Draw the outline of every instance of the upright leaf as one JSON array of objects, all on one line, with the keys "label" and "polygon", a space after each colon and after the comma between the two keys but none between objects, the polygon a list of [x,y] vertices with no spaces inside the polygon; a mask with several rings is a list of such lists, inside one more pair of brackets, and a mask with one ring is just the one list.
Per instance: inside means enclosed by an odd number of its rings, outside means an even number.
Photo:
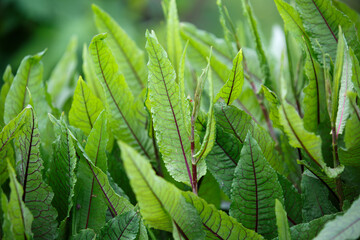
[{"label": "upright leaf", "polygon": [[349,44],[355,51],[356,48],[356,55],[359,56],[360,50],[360,43],[358,42],[356,30],[350,19],[332,5],[332,1],[322,0],[296,0],[296,6],[300,14],[305,30],[311,41],[312,48],[313,48],[319,62],[322,63],[322,51],[329,54],[334,62],[336,55],[336,49],[338,41],[338,27],[340,25]]},{"label": "upright leaf", "polygon": [[73,37],[68,44],[67,48],[65,52],[57,64],[52,72],[49,80],[48,81],[48,91],[52,97],[55,106],[61,108],[67,99],[67,98],[71,96],[71,91],[69,87],[74,76],[75,71],[77,66],[77,38]]},{"label": "upright leaf", "polygon": [[[77,174],[77,182],[75,187],[74,204],[80,207],[73,211],[73,221],[76,223],[75,232],[81,229],[91,228],[98,232],[105,223],[105,219],[107,207],[101,196],[102,195],[100,187],[97,183],[87,163],[84,159],[80,159]],[[104,172],[107,172],[107,166],[106,147],[108,140],[107,128],[105,112],[102,112],[94,124],[94,126],[89,136],[85,149],[88,157],[92,160],[93,164]]]},{"label": "upright leaf", "polygon": [[[182,182],[191,183],[191,170],[190,172],[191,159],[190,142],[186,134],[191,131],[186,127],[190,126],[190,116],[183,116],[183,112],[180,103],[185,96],[180,96],[179,91],[179,87],[175,81],[176,75],[174,70],[171,65],[166,53],[159,43],[154,33],[146,32],[147,41],[146,48],[149,54],[149,60],[148,64],[149,72],[149,97],[151,104],[151,109],[154,127],[156,134],[157,142],[164,161],[169,172],[175,180]],[[198,179],[205,174],[206,167],[204,162],[200,162],[198,166]]]},{"label": "upright leaf", "polygon": [[81,76],[80,76],[76,87],[71,108],[69,114],[69,123],[73,126],[83,130],[86,135],[88,135],[93,127],[96,120],[100,113],[104,108],[102,103],[91,91],[87,85],[83,80]]},{"label": "upright leaf", "polygon": [[281,203],[278,199],[275,199],[275,207],[276,221],[278,229],[278,234],[279,240],[291,240],[290,231],[287,219],[287,214],[283,207]]},{"label": "upright leaf", "polygon": [[334,220],[327,222],[324,227],[319,234],[315,239],[317,240],[328,239],[358,239],[360,235],[360,198],[358,198],[345,213],[345,214],[341,216],[337,216]]},{"label": "upright leaf", "polygon": [[[166,29],[167,35],[167,52],[169,56],[169,58],[174,67],[176,72],[178,71],[179,67],[179,63],[182,53],[182,47],[180,34],[180,30],[179,21],[176,3],[176,0],[170,0],[168,4],[167,23]],[[179,72],[178,75],[179,77]]]},{"label": "upright leaf", "polygon": [[40,136],[38,128],[38,124],[34,109],[30,107],[27,114],[29,114],[25,125],[22,127],[15,144],[19,152],[16,164],[16,170],[19,181],[23,187],[24,191],[22,199],[30,210],[34,218],[32,225],[32,230],[35,239],[45,238],[46,239],[56,239],[56,233],[57,223],[56,221],[57,213],[55,209],[51,204],[54,196],[52,189],[43,181],[42,177],[43,161],[40,156]]},{"label": "upright leaf", "polygon": [[112,50],[108,47],[105,34],[101,34],[94,37],[89,48],[92,59],[95,65],[96,73],[103,86],[105,94],[106,102],[105,106],[109,117],[109,127],[111,128],[115,138],[120,139],[128,143],[150,159],[153,157],[153,147],[146,131],[143,126],[135,116],[134,99],[133,95],[129,87],[124,78],[124,75],[120,74],[118,65],[115,60]]},{"label": "upright leaf", "polygon": [[223,98],[227,105],[231,105],[232,102],[238,98],[241,92],[244,81],[243,65],[242,60],[243,59],[242,50],[240,50],[236,56],[233,61],[233,67],[228,79],[224,85],[220,90],[215,99],[215,102],[219,97]]},{"label": "upright leaf", "polygon": [[3,229],[4,231],[4,239],[31,239],[32,235],[31,229],[31,225],[33,221],[33,217],[29,209],[25,205],[22,198],[23,194],[23,189],[19,182],[17,181],[14,169],[8,161],[8,169],[10,181],[10,198],[8,202],[5,194],[1,192],[2,196],[2,206],[4,213],[4,220],[9,222],[10,226]]},{"label": "upright leaf", "polygon": [[204,200],[192,193],[188,192],[183,192],[183,196],[185,197],[187,202],[191,203],[196,209],[201,219],[202,223],[202,227],[206,233],[206,239],[262,239],[264,238],[253,231],[246,228],[241,224],[236,221],[233,217],[229,216],[224,212],[220,210],[218,210],[211,204],[206,203]]},{"label": "upright leaf", "polygon": [[160,177],[157,177],[149,162],[127,145],[123,143],[119,142],[122,152],[122,157],[124,161],[124,165],[139,204],[141,214],[146,224],[155,228],[167,231],[172,231],[173,228],[172,221],[174,222],[183,237],[187,239],[204,239],[205,234],[202,230],[201,224],[201,220],[195,208],[191,204],[187,203],[180,190]]},{"label": "upright leaf", "polygon": [[231,194],[231,198],[232,202],[230,208],[230,215],[234,217],[247,228],[254,230],[267,238],[275,237],[276,235],[275,199],[279,199],[283,203],[283,193],[280,185],[277,179],[277,175],[276,173],[265,159],[260,147],[249,131],[245,140],[238,165],[235,170]]},{"label": "upright leaf", "polygon": [[134,95],[138,95],[144,87],[146,83],[147,75],[146,67],[145,62],[144,55],[143,51],[138,48],[135,43],[121,27],[104,11],[97,6],[92,4],[93,13],[94,11],[95,22],[99,32],[101,33],[108,32],[108,41],[109,45],[118,65],[119,70],[123,73]]},{"label": "upright leaf", "polygon": [[303,122],[296,111],[292,106],[285,102],[279,109],[280,119],[282,125],[291,145],[296,148],[302,148],[307,154],[312,161],[312,163],[323,169],[330,178],[334,178],[343,171],[344,167],[340,165],[339,167],[335,168],[331,168],[326,165],[323,159],[321,145],[321,138],[313,133],[308,132],[304,127]]},{"label": "upright leaf", "polygon": [[337,209],[333,205],[329,199],[329,191],[325,185],[321,181],[308,171],[305,171],[302,178],[301,185],[303,205],[302,212],[304,222],[309,222],[313,220],[321,217],[328,214],[336,213]]},{"label": "upright leaf", "polygon": [[3,76],[3,84],[1,88],[0,97],[0,127],[3,127],[4,125],[4,113],[5,103],[6,97],[8,93],[14,78],[11,67],[12,66],[8,65],[5,70]]},{"label": "upright leaf", "polygon": [[53,204],[58,211],[58,220],[61,221],[68,217],[70,211],[73,204],[72,200],[74,193],[74,187],[76,182],[75,169],[77,160],[74,142],[74,138],[72,134],[67,127],[63,116],[58,120],[53,116],[49,113],[49,118],[53,123],[55,132],[57,137],[53,144],[54,152],[54,157],[50,164],[50,169],[48,178],[50,186],[54,189],[55,196],[54,199]]},{"label": "upright leaf", "polygon": [[139,213],[132,210],[117,216],[106,223],[106,225],[101,229],[101,233],[99,234],[99,238],[102,239],[125,239],[132,240],[136,238],[137,234],[139,231],[139,224],[140,218]]}]

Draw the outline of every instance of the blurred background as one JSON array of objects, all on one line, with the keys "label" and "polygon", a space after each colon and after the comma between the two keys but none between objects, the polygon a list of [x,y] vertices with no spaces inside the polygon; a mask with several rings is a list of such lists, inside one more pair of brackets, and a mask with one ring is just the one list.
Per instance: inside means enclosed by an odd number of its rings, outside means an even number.
[{"label": "blurred background", "polygon": [[[11,64],[14,73],[23,57],[30,54],[34,54],[47,48],[48,50],[43,60],[45,67],[44,78],[47,79],[53,68],[65,50],[68,43],[72,36],[76,36],[78,40],[78,54],[80,59],[82,47],[84,43],[88,44],[96,33],[95,25],[92,18],[91,3],[95,3],[109,13],[130,35],[136,41],[140,47],[145,45],[144,35],[145,29],[161,29],[164,24],[164,18],[161,5],[161,0],[63,0],[0,0],[0,77],[4,71],[6,65]],[[222,31],[219,22],[216,0],[183,0],[177,1],[179,12],[180,20],[194,23],[198,28],[206,30],[222,38]],[[275,25],[282,25],[282,21],[272,0],[251,0],[257,19],[265,41],[269,44]],[[226,5],[234,22],[239,21],[242,15],[241,4],[239,0],[224,0],[224,5]],[[353,9],[360,10],[360,0],[345,0]]]}]

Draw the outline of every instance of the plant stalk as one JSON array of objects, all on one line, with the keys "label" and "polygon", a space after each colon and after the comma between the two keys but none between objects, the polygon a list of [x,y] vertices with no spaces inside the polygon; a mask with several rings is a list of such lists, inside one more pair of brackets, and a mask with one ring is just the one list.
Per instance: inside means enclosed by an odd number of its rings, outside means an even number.
[{"label": "plant stalk", "polygon": [[[338,153],[337,140],[336,133],[336,129],[334,125],[333,124],[332,131],[332,142],[333,152],[334,168],[335,168],[340,165]],[[342,210],[344,198],[344,194],[342,188],[342,183],[340,177],[340,176],[336,178],[336,189],[339,199],[339,204],[340,210]]]},{"label": "plant stalk", "polygon": [[197,182],[197,162],[194,157],[195,153],[195,148],[194,133],[194,129],[195,123],[194,116],[192,116],[191,119],[191,152],[192,170],[192,180],[191,184],[192,186],[192,190],[194,194],[198,195]]}]

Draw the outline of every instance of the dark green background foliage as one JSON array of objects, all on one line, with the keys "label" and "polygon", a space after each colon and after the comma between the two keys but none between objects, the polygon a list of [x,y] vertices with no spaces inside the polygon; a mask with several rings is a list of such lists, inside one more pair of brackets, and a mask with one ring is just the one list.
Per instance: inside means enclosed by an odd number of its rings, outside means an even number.
[{"label": "dark green background foliage", "polygon": [[359,1],[314,0],[234,1],[178,1],[174,0],[98,1],[91,5],[87,1],[7,0],[0,2],[0,68],[3,72],[0,101],[0,239],[288,239],[358,239],[360,235],[360,31]]}]

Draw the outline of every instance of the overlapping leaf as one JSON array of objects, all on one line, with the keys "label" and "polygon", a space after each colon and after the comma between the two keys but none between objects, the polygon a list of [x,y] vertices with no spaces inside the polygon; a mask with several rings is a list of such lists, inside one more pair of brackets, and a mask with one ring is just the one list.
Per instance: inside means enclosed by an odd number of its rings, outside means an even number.
[{"label": "overlapping leaf", "polygon": [[185,197],[187,202],[191,203],[196,209],[201,219],[202,223],[202,227],[206,233],[206,239],[262,239],[264,238],[253,231],[246,228],[241,224],[237,222],[234,218],[229,216],[225,212],[216,209],[213,205],[209,204],[205,201],[194,194],[189,192],[183,192],[183,196]]},{"label": "overlapping leaf", "polygon": [[278,229],[278,234],[279,240],[291,240],[290,231],[287,218],[287,214],[282,205],[280,201],[276,199],[275,202],[275,207],[276,221]]},{"label": "overlapping leaf", "polygon": [[277,174],[271,167],[264,157],[258,144],[249,131],[245,139],[238,165],[235,170],[233,183],[231,193],[231,198],[232,202],[230,208],[230,215],[235,218],[247,228],[254,230],[267,238],[275,237],[276,235],[275,199],[279,199],[283,203],[283,193],[280,185],[277,179]]},{"label": "overlapping leaf", "polygon": [[86,84],[80,76],[76,88],[73,98],[73,102],[69,114],[69,123],[73,126],[79,128],[84,131],[85,134],[88,135],[93,127],[94,124],[101,111],[104,109],[102,102],[94,95]]},{"label": "overlapping leaf", "polygon": [[10,198],[8,202],[5,194],[1,192],[2,208],[4,212],[4,220],[9,226],[3,225],[4,235],[4,239],[31,239],[32,235],[31,228],[33,217],[29,209],[25,205],[22,198],[23,194],[23,189],[19,182],[17,181],[14,169],[8,161],[8,169],[10,181]]},{"label": "overlapping leaf", "polygon": [[108,43],[115,58],[118,65],[119,70],[123,73],[130,88],[134,95],[138,95],[146,84],[147,76],[146,66],[143,51],[137,47],[135,43],[121,27],[105,12],[97,6],[95,5],[92,6],[95,17],[95,22],[100,33],[108,32]]},{"label": "overlapping leaf", "polygon": [[137,198],[141,214],[146,224],[155,228],[171,232],[173,228],[173,220],[185,239],[204,239],[205,234],[202,230],[201,224],[201,220],[195,208],[191,204],[187,203],[180,190],[173,185],[161,178],[156,176],[149,162],[127,145],[123,143],[119,142],[122,152],[122,156],[125,168],[130,180],[131,185]]},{"label": "overlapping leaf", "polygon": [[5,103],[6,97],[13,81],[14,77],[12,70],[10,65],[8,65],[5,70],[3,76],[3,84],[1,88],[0,97],[0,127],[2,128],[4,125],[4,113]]},{"label": "overlapping leaf", "polygon": [[125,80],[123,75],[119,73],[119,68],[115,60],[113,53],[107,45],[106,36],[105,34],[101,34],[94,37],[90,45],[90,54],[95,65],[95,70],[99,80],[101,81],[105,94],[106,102],[105,106],[109,116],[109,127],[111,128],[115,138],[120,139],[128,143],[150,159],[153,157],[152,149],[152,144],[143,126],[135,116],[134,99],[133,95]]},{"label": "overlapping leaf", "polygon": [[[175,180],[190,183],[192,178],[190,170],[191,162],[190,142],[187,136],[190,131],[187,127],[190,126],[190,116],[184,116],[181,105],[181,98],[186,97],[180,95],[179,87],[175,81],[176,75],[174,70],[171,65],[166,53],[159,43],[154,33],[146,32],[147,41],[146,48],[149,54],[149,61],[148,65],[149,71],[149,95],[154,128],[158,145],[164,161],[169,172]],[[206,169],[205,162],[199,162],[198,166],[198,179],[205,174]]]},{"label": "overlapping leaf", "polygon": [[30,107],[26,114],[28,114],[26,124],[22,127],[15,144],[19,153],[19,158],[16,159],[16,170],[19,181],[23,187],[24,191],[22,199],[31,212],[34,218],[32,225],[32,230],[35,239],[39,239],[43,238],[48,239],[55,239],[57,223],[56,221],[57,213],[55,209],[51,204],[54,196],[52,189],[44,182],[42,177],[43,161],[40,156],[40,137],[37,120],[34,109]]}]

